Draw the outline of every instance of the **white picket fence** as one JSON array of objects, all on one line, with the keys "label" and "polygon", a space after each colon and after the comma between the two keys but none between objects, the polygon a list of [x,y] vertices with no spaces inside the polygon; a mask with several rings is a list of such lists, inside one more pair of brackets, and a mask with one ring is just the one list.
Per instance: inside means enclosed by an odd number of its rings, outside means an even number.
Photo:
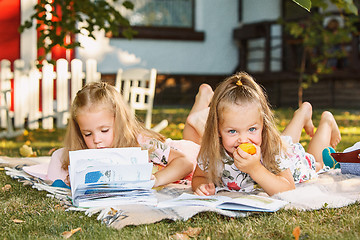
[{"label": "white picket fence", "polygon": [[[46,63],[42,67],[41,71],[35,66],[30,69],[25,69],[25,65],[23,60],[15,60],[13,64],[13,72],[11,69],[11,62],[8,60],[0,60],[0,127],[6,130],[0,131],[0,136],[10,137],[16,134],[13,129],[24,129],[27,118],[28,129],[35,129],[39,128],[39,121],[43,129],[53,129],[54,118],[56,121],[56,126],[60,128],[65,127],[67,123],[68,113],[70,105],[78,90],[86,83],[96,81],[100,81],[101,75],[97,70],[97,63],[95,59],[87,60],[85,64],[85,72],[83,72],[83,62],[78,59],[74,59],[69,64],[67,60],[63,59],[59,59],[56,63],[56,70],[52,64]],[[56,98],[54,98],[54,92],[55,84],[56,82]],[[11,81],[13,81],[13,89],[11,86]],[[40,98],[41,100],[41,112],[40,109]]]}]

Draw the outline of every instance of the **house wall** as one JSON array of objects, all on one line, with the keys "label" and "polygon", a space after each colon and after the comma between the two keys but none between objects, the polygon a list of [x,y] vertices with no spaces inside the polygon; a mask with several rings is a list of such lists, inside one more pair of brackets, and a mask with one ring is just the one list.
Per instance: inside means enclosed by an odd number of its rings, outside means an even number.
[{"label": "house wall", "polygon": [[237,65],[238,57],[238,51],[237,46],[232,37],[233,30],[238,24],[238,0],[228,0],[224,1],[214,0],[197,0],[195,4],[195,30],[205,32],[205,41],[154,40],[148,39],[135,39],[131,40],[116,38],[108,38],[104,37],[104,33],[99,33],[97,42],[79,36],[86,47],[78,50],[76,57],[85,60],[92,57],[98,60],[98,71],[104,74],[116,74],[118,67],[123,69],[135,67],[156,68],[159,73],[166,74],[228,74],[232,73]]},{"label": "house wall", "polygon": [[[36,22],[34,19],[33,23],[33,27],[29,29],[27,29],[21,34],[20,43],[20,57],[23,61],[24,59],[25,67],[29,68],[31,64],[37,57],[37,32],[35,26],[36,26]],[[21,24],[23,24],[26,20],[30,19],[30,17],[34,12],[34,6],[37,2],[37,0],[21,0],[21,4],[20,8],[21,12]]]},{"label": "house wall", "polygon": [[[118,68],[126,69],[135,67],[156,68],[158,72],[157,86],[162,86],[157,91],[155,102],[159,104],[174,104],[185,103],[192,104],[199,85],[204,82],[214,85],[233,72],[238,63],[238,51],[237,44],[233,39],[233,30],[238,26],[239,12],[239,0],[228,0],[224,1],[214,0],[195,0],[195,30],[204,33],[205,39],[200,41],[163,40],[137,39],[129,40],[118,38],[106,38],[104,33],[96,33],[97,41],[77,36],[85,47],[77,49],[74,57],[85,61],[90,58],[95,58],[98,62],[97,71],[101,73],[103,80],[113,82]],[[17,52],[11,60],[19,58],[23,59],[27,69],[37,57],[38,52],[36,46],[37,31],[34,27],[22,33],[16,47],[10,49]],[[29,18],[33,12],[33,7],[38,0],[17,0],[16,10],[20,12],[20,20],[17,25]],[[178,96],[183,96],[180,102]],[[0,49],[4,50],[1,44]],[[8,4],[10,0],[5,0]]]}]

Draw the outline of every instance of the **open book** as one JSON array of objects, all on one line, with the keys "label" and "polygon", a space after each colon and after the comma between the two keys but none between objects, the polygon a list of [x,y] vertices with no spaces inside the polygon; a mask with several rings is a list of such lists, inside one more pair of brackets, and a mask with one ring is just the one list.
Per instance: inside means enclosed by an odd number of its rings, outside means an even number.
[{"label": "open book", "polygon": [[235,198],[231,198],[226,196],[215,195],[209,196],[199,196],[192,194],[183,193],[183,194],[176,198],[164,201],[158,203],[157,208],[163,208],[181,206],[202,206],[222,209],[227,210],[247,211],[266,212],[274,212],[285,206],[288,202],[267,197],[260,196],[256,195],[244,195],[240,197]]},{"label": "open book", "polygon": [[142,150],[137,146],[132,148],[117,148],[95,149],[90,149],[74,151],[69,151],[69,157],[70,161],[69,168],[69,174],[71,187],[72,199],[74,205],[80,207],[116,206],[117,205],[138,203],[156,205],[157,201],[152,189],[155,180],[150,180],[152,172],[153,164],[148,162],[148,154],[147,150]]}]

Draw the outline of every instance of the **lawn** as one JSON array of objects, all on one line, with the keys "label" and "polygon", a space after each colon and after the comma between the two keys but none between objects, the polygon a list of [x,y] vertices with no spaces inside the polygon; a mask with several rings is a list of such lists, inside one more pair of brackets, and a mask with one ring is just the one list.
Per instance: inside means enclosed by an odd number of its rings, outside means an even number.
[{"label": "lawn", "polygon": [[[275,213],[266,213],[254,214],[245,218],[229,218],[213,213],[204,213],[198,214],[186,222],[165,220],[158,223],[138,226],[129,226],[119,230],[109,228],[97,220],[96,216],[88,217],[82,213],[72,212],[65,212],[63,208],[58,201],[47,197],[45,192],[41,192],[21,184],[5,175],[4,171],[0,171],[0,218],[1,224],[0,239],[64,239],[63,233],[73,229],[82,228],[70,238],[78,239],[176,239],[175,235],[192,228],[201,231],[192,238],[197,239],[294,239],[292,232],[298,226],[301,230],[300,239],[360,239],[360,204],[355,204],[337,209],[324,209],[313,211],[281,210]],[[31,146],[37,155],[49,155],[53,149],[61,147],[65,131],[61,129],[50,130],[26,131],[24,135],[11,139],[0,139],[0,155],[13,156],[19,156],[19,148],[25,143]],[[350,111],[334,110],[333,112],[342,133],[342,140],[337,149],[341,151],[360,140],[360,111],[348,110]],[[169,120],[169,126],[161,132],[166,136],[175,139],[181,139],[183,124],[190,109],[156,108],[154,111],[153,122],[157,123],[165,118]],[[279,129],[282,130],[292,116],[293,109],[277,109],[275,113]],[[314,111],[314,122],[316,126],[322,111]],[[305,147],[309,139],[304,133],[301,141]],[[11,188],[5,191],[5,184],[10,184]]]}]

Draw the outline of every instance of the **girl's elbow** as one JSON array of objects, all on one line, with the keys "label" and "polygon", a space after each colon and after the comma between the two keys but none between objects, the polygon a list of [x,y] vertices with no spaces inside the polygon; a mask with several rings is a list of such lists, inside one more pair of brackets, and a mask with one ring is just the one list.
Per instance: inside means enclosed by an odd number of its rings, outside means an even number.
[{"label": "girl's elbow", "polygon": [[288,189],[284,191],[288,191],[293,190],[296,188],[294,180],[291,178],[291,180],[289,180],[288,185]]},{"label": "girl's elbow", "polygon": [[273,195],[289,191],[294,190],[295,190],[296,187],[294,182],[293,182],[291,183],[290,183],[285,187],[281,189],[278,189],[278,191],[270,192],[268,192],[269,197],[270,196],[274,196]]},{"label": "girl's elbow", "polygon": [[190,172],[193,172],[194,171],[196,166],[196,162],[194,162],[189,159],[185,157],[181,159],[183,160],[182,161],[181,163],[184,169],[185,169]]},{"label": "girl's elbow", "polygon": [[186,169],[189,173],[194,171],[196,166],[196,163],[194,163],[191,161],[187,159],[186,160],[184,163],[184,168],[186,168]]},{"label": "girl's elbow", "polygon": [[287,186],[288,187],[286,187],[281,191],[279,192],[284,192],[294,190],[296,187],[294,181],[290,181]]},{"label": "girl's elbow", "polygon": [[183,176],[184,177],[192,173],[193,173],[195,167],[193,163],[188,159],[184,157],[185,158],[178,158],[176,161],[176,165],[177,171],[181,172]]}]

